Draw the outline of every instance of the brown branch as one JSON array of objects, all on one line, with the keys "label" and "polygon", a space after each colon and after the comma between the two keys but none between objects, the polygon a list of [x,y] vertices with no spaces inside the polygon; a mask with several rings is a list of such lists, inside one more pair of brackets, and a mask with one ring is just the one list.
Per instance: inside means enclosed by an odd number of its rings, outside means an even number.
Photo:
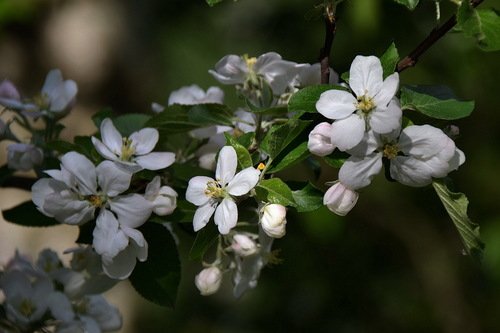
[{"label": "brown branch", "polygon": [[[457,22],[457,18],[455,14],[454,14],[442,25],[433,29],[429,34],[414,50],[410,52],[408,56],[399,61],[397,68],[397,72],[401,72],[409,68],[414,66],[422,55],[433,45],[440,39],[450,30],[455,26]],[[475,8],[485,0],[471,0],[470,3]]]},{"label": "brown branch", "polygon": [[330,55],[333,42],[335,36],[336,28],[335,7],[334,9],[335,4],[332,4],[325,7],[325,16],[324,20],[325,24],[325,35],[324,46],[321,48],[320,53],[321,77],[321,84],[328,84],[330,76],[330,65],[329,67],[330,59]]}]

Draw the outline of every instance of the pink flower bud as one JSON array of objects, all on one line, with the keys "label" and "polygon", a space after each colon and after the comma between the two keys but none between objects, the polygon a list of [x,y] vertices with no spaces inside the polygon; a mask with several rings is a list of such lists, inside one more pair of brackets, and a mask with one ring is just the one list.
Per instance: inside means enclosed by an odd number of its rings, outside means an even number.
[{"label": "pink flower bud", "polygon": [[332,186],[328,189],[324,196],[323,201],[324,205],[326,205],[329,210],[341,216],[345,216],[355,205],[358,199],[359,194],[354,191],[349,189],[339,182],[337,182]]},{"label": "pink flower bud", "polygon": [[327,123],[328,122],[324,122],[319,124],[313,129],[309,135],[308,146],[309,151],[313,154],[320,156],[326,156],[332,153],[335,147],[331,142],[331,124]]},{"label": "pink flower bud", "polygon": [[216,266],[212,266],[202,270],[195,278],[195,286],[200,290],[201,295],[205,296],[213,294],[218,291],[222,280],[222,273],[220,269]]},{"label": "pink flower bud", "polygon": [[233,236],[233,240],[231,245],[231,249],[238,255],[242,257],[248,256],[253,254],[257,252],[258,248],[256,243],[255,242],[252,238],[246,235],[242,234],[237,234]]},{"label": "pink flower bud", "polygon": [[285,226],[287,222],[286,219],[286,209],[284,206],[277,204],[267,204],[262,210],[262,215],[260,221],[262,227],[265,233],[269,236],[275,238],[280,238],[284,236],[286,232]]}]

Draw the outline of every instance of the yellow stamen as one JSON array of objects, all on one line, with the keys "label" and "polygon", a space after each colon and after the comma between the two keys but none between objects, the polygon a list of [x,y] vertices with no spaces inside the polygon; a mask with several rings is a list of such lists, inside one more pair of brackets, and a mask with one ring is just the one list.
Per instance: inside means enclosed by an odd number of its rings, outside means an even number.
[{"label": "yellow stamen", "polygon": [[375,108],[375,105],[372,98],[368,96],[364,95],[360,97],[358,97],[358,102],[356,106],[357,108],[358,109],[366,113],[370,112],[371,110]]},{"label": "yellow stamen", "polygon": [[266,166],[265,164],[261,162],[257,167],[258,170],[260,171],[264,170]]},{"label": "yellow stamen", "polygon": [[209,197],[217,199],[223,198],[226,196],[226,192],[224,188],[222,188],[219,182],[215,181],[209,181],[205,190],[204,193]]},{"label": "yellow stamen", "polygon": [[122,138],[121,159],[123,161],[130,161],[131,157],[135,154],[135,146],[131,145],[134,143],[128,138]]},{"label": "yellow stamen", "polygon": [[389,159],[393,159],[394,158],[398,155],[399,151],[399,149],[397,145],[395,144],[385,144],[383,148],[383,156]]},{"label": "yellow stamen", "polygon": [[91,204],[92,205],[99,208],[103,206],[105,202],[105,198],[102,197],[98,195],[91,195],[86,197],[86,200],[90,202]]},{"label": "yellow stamen", "polygon": [[48,109],[50,105],[50,100],[48,95],[44,93],[40,93],[40,94],[35,96],[33,99],[34,104],[38,106],[41,109]]}]

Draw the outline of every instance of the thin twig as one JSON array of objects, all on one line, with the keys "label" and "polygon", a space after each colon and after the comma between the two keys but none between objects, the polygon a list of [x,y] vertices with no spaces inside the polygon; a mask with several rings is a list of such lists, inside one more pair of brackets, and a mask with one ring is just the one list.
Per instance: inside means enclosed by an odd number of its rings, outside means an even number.
[{"label": "thin twig", "polygon": [[[433,29],[429,34],[414,50],[410,52],[408,56],[399,61],[397,68],[397,72],[401,72],[409,68],[414,66],[422,55],[433,45],[440,39],[450,30],[457,24],[457,18],[455,14],[454,14],[442,25]],[[485,0],[472,0],[470,3],[475,8]]]},{"label": "thin twig", "polygon": [[333,42],[335,36],[336,28],[335,7],[335,3],[325,6],[325,16],[324,20],[325,24],[325,35],[324,46],[321,48],[320,53],[321,77],[321,84],[329,84],[330,72],[329,67],[330,59],[330,55]]}]

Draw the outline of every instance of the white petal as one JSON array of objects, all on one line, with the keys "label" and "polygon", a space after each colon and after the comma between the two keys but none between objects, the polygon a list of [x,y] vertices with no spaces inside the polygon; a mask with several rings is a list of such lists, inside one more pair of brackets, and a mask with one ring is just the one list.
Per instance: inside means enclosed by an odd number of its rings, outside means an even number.
[{"label": "white petal", "polygon": [[198,231],[207,225],[217,206],[216,202],[211,201],[199,207],[198,208],[195,213],[193,219],[193,227],[194,231]]},{"label": "white petal", "polygon": [[351,94],[345,91],[339,90],[329,90],[322,93],[319,99],[316,103],[316,110],[324,116],[330,119],[342,119],[347,117],[351,115],[356,109],[356,105],[357,101],[355,97]]},{"label": "white petal", "polygon": [[231,180],[227,186],[228,193],[234,196],[240,196],[246,194],[255,187],[259,180],[260,173],[261,172],[252,167],[249,167],[236,174],[234,178]]},{"label": "white petal", "polygon": [[103,261],[109,261],[128,246],[128,238],[119,228],[119,223],[115,216],[109,211],[103,208],[96,221],[96,226],[93,232],[93,246],[97,253],[102,256]]},{"label": "white petal", "polygon": [[437,154],[447,146],[449,138],[441,130],[429,125],[415,126],[407,126],[401,133],[398,145],[401,151],[408,155],[412,155],[421,158],[425,159]]},{"label": "white petal", "polygon": [[395,95],[398,89],[399,85],[399,73],[393,73],[386,78],[383,82],[382,86],[379,92],[374,96],[373,95],[374,102],[377,108],[385,108]]},{"label": "white petal", "polygon": [[359,195],[358,193],[345,187],[342,183],[338,182],[332,186],[328,189],[324,196],[323,200],[323,204],[326,205],[329,210],[337,214],[337,215],[344,216],[354,207],[357,202]]},{"label": "white petal", "polygon": [[98,183],[101,188],[108,196],[113,197],[125,191],[129,188],[132,175],[128,172],[123,169],[118,167],[114,162],[108,161],[103,161],[97,166],[96,170],[98,181]]},{"label": "white petal", "polygon": [[95,194],[97,189],[96,170],[94,165],[88,158],[83,155],[76,152],[69,152],[62,156],[61,161],[63,167],[72,173],[75,177],[77,181],[79,186],[79,190],[81,194],[88,195]]},{"label": "white petal", "polygon": [[346,160],[339,171],[339,178],[340,182],[350,189],[355,190],[368,186],[375,175],[377,175],[382,169],[382,153],[374,153],[363,158],[352,156]]},{"label": "white petal", "polygon": [[44,210],[43,207],[45,203],[46,199],[49,194],[62,192],[64,190],[68,190],[65,184],[59,181],[52,179],[46,178],[42,178],[35,182],[31,188],[32,196],[32,201],[42,213],[52,218],[52,215]]},{"label": "white petal", "polygon": [[54,90],[50,94],[50,111],[56,112],[60,112],[65,110],[65,109],[69,108],[75,99],[78,90],[77,85],[73,80],[68,80],[63,82]]},{"label": "white petal", "polygon": [[117,154],[113,153],[107,146],[98,139],[97,138],[92,136],[91,139],[94,146],[98,153],[103,157],[110,160],[118,160]]},{"label": "white petal", "polygon": [[128,195],[116,197],[109,201],[111,210],[117,215],[119,223],[132,228],[136,228],[142,225],[151,215],[153,208],[153,204],[149,201],[139,194],[128,194]]},{"label": "white petal", "polygon": [[227,55],[220,60],[215,66],[215,70],[209,70],[209,73],[213,75],[218,81],[224,84],[237,84],[242,83],[245,81],[248,70],[245,60],[241,57],[236,55]]},{"label": "white petal", "polygon": [[398,156],[391,160],[390,171],[391,177],[401,183],[405,185],[416,187],[420,187],[428,185],[432,182],[432,174],[433,170],[424,162],[416,159],[412,157]]},{"label": "white petal", "polygon": [[146,261],[148,254],[148,244],[142,233],[138,230],[132,228],[124,227],[122,229],[126,235],[130,238],[131,241],[130,246],[134,246],[137,259],[142,262]]},{"label": "white petal", "polygon": [[363,158],[364,157],[372,153],[377,149],[383,145],[380,135],[375,134],[372,130],[365,132],[363,138],[360,143],[351,149],[346,151],[351,155]]},{"label": "white petal", "polygon": [[135,155],[142,155],[150,153],[154,148],[159,138],[159,134],[157,130],[153,128],[144,128],[137,132],[132,133],[129,138],[133,143],[132,143],[135,148]]},{"label": "white petal", "polygon": [[230,198],[225,198],[218,206],[215,212],[214,221],[217,226],[220,233],[223,234],[228,234],[231,229],[236,226],[238,218],[238,212],[236,203]]},{"label": "white petal", "polygon": [[136,157],[134,161],[143,168],[147,170],[158,170],[163,169],[169,166],[175,162],[175,154],[170,152],[153,152],[148,154]]},{"label": "white petal", "polygon": [[216,172],[216,180],[221,182],[224,187],[234,176],[236,172],[237,164],[237,156],[236,152],[234,148],[230,146],[225,146],[220,150],[217,163]]},{"label": "white petal", "polygon": [[136,256],[136,249],[129,245],[123,250],[118,253],[111,259],[103,262],[103,270],[106,275],[114,279],[118,279],[122,280],[128,278],[131,274],[136,265],[137,261]]},{"label": "white petal", "polygon": [[188,187],[186,191],[186,200],[197,206],[200,206],[206,204],[210,198],[205,194],[207,187],[207,183],[215,181],[212,178],[204,176],[195,176],[189,180]]},{"label": "white petal", "polygon": [[118,309],[110,305],[102,295],[88,295],[84,298],[87,300],[87,314],[96,319],[99,324],[100,328],[104,331],[112,331],[119,330],[122,325],[122,319]]},{"label": "white petal", "polygon": [[100,129],[102,141],[109,149],[114,154],[121,157],[122,144],[123,144],[122,140],[123,140],[122,136],[115,127],[110,118],[105,118],[100,125]]},{"label": "white petal", "polygon": [[372,97],[380,91],[383,83],[383,70],[379,59],[374,56],[356,56],[352,63],[350,68],[349,85],[357,97],[363,96],[367,93],[369,97]]},{"label": "white petal", "polygon": [[66,322],[70,321],[74,318],[74,314],[71,303],[66,295],[60,292],[53,292],[48,298],[48,306],[50,310],[51,314],[55,319],[60,320]]},{"label": "white petal", "polygon": [[344,151],[352,148],[361,142],[364,136],[365,132],[365,120],[361,117],[356,114],[353,114],[347,118],[335,121],[332,125],[331,143],[336,146],[339,150]]},{"label": "white petal", "polygon": [[332,132],[331,123],[324,122],[315,126],[315,127],[310,133],[308,137],[308,150],[313,154],[319,156],[326,156],[330,154],[334,151],[335,147],[331,142],[331,136]]},{"label": "white petal", "polygon": [[373,110],[370,114],[369,119],[369,123],[371,128],[374,132],[382,134],[389,133],[401,127],[402,112],[398,102],[394,100],[390,102],[388,107],[384,109],[377,108]]},{"label": "white petal", "polygon": [[58,69],[52,69],[47,75],[44,84],[41,91],[45,94],[50,94],[53,90],[58,88],[59,86],[63,81],[62,72]]}]

